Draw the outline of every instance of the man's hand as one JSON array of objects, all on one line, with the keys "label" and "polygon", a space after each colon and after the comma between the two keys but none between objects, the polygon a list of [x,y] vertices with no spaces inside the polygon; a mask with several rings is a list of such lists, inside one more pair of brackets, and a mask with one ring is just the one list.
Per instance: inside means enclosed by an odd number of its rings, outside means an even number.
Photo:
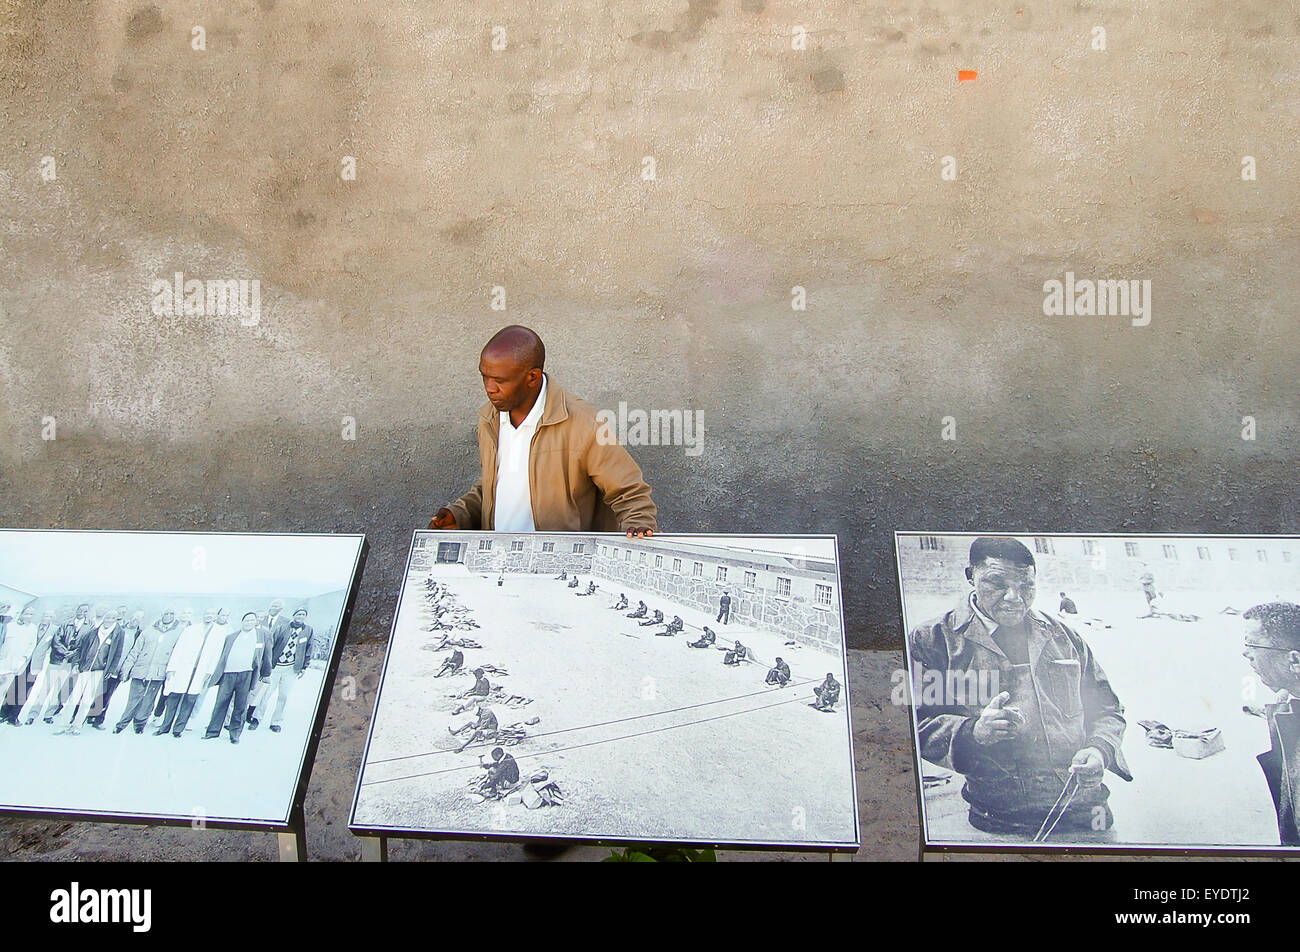
[{"label": "man's hand", "polygon": [[650,528],[642,527],[638,528],[630,528],[625,531],[628,538],[634,538],[649,537],[654,535],[654,530]]},{"label": "man's hand", "polygon": [[439,509],[431,520],[428,527],[431,530],[436,530],[457,529],[457,524],[454,515],[450,509],[444,507]]},{"label": "man's hand", "polygon": [[977,743],[988,745],[1014,738],[1020,725],[1024,723],[1024,717],[1017,708],[1004,706],[1010,699],[1010,693],[1004,691],[995,697],[982,711],[973,728],[973,736]]},{"label": "man's hand", "polygon": [[1072,759],[1069,770],[1077,776],[1081,788],[1097,787],[1101,784],[1104,775],[1105,765],[1102,753],[1096,747],[1088,747],[1078,751]]}]

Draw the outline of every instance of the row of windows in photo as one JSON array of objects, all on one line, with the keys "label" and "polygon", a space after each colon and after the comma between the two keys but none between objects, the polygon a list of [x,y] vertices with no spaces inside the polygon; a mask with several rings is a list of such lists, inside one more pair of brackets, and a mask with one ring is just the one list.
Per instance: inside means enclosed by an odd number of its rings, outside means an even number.
[{"label": "row of windows in photo", "polygon": [[[1057,555],[1056,540],[1046,537],[1034,537],[1035,553],[1041,555]],[[918,536],[919,547],[923,551],[942,551],[945,547],[945,540],[937,536]],[[1077,540],[1081,545],[1084,556],[1095,557],[1101,552],[1099,544],[1096,540],[1083,539]],[[1176,544],[1160,543],[1162,556],[1165,560],[1177,561],[1181,558]],[[1125,556],[1133,558],[1142,558],[1141,544],[1133,541],[1124,541]],[[1204,561],[1213,561],[1212,551],[1206,546],[1196,546],[1197,560]],[[1242,561],[1242,552],[1238,547],[1227,547],[1228,561]],[[1266,563],[1270,560],[1266,549],[1256,549],[1255,554],[1257,562]],[[1293,559],[1293,552],[1284,549],[1281,553],[1283,563],[1291,563]]]},{"label": "row of windows in photo", "polygon": [[[814,601],[818,606],[831,607],[833,598],[833,586],[818,583],[814,584]],[[791,597],[791,578],[776,576],[775,593],[781,597]],[[743,589],[750,591],[757,591],[757,573],[744,570]],[[722,584],[728,581],[728,566],[715,566],[715,581]],[[697,561],[692,563],[692,577],[703,578],[705,565]],[[683,559],[673,557],[670,570],[675,574],[681,574],[683,567]],[[491,551],[494,539],[479,539],[478,551]],[[511,540],[511,552],[525,552],[525,540]],[[556,551],[556,543],[552,541],[542,542],[541,552],[552,553]],[[570,551],[574,554],[584,554],[585,542],[574,542]],[[654,556],[654,567],[661,570],[666,559],[661,553]],[[648,565],[648,553],[641,550],[638,554],[638,565]],[[599,545],[600,557],[611,557],[611,546]],[[634,550],[624,549],[623,554],[624,561],[630,562]],[[612,547],[612,558],[619,559],[619,547]]]},{"label": "row of windows in photo", "polygon": [[[832,586],[814,582],[814,600],[817,605],[828,607],[832,605],[833,591]],[[791,578],[779,576],[775,576],[775,594],[780,597],[791,597]],[[757,572],[744,570],[742,588],[747,591],[757,591]],[[729,567],[718,564],[715,568],[714,582],[727,584],[729,575]],[[705,564],[698,561],[692,561],[692,577],[704,578]],[[675,574],[683,574],[683,559],[675,557],[671,561],[671,571]],[[665,564],[665,556],[657,553],[654,557],[654,569],[662,569]],[[638,551],[638,565],[648,565],[648,552]],[[599,550],[601,557],[611,557],[610,546],[600,545]],[[627,548],[623,553],[623,559],[626,563],[631,561],[633,550]],[[619,556],[619,547],[612,547],[612,558],[617,560]]]},{"label": "row of windows in photo", "polygon": [[[478,551],[492,551],[494,540],[488,539],[479,539]],[[525,552],[525,540],[512,540],[510,552]],[[552,541],[542,542],[541,552],[552,553],[556,551],[556,543]],[[575,554],[585,554],[585,542],[573,542],[571,552]]]}]

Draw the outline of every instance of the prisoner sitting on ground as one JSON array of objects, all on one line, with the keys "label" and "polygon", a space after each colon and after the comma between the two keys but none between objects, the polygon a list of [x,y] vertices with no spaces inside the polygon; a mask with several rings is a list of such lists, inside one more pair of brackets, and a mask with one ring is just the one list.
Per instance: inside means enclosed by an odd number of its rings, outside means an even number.
[{"label": "prisoner sitting on ground", "polygon": [[476,720],[469,722],[455,729],[447,728],[454,737],[468,730],[469,734],[462,744],[457,749],[457,753],[462,751],[476,741],[487,741],[496,738],[498,729],[498,721],[494,713],[485,701],[480,700],[476,704]]},{"label": "prisoner sitting on ground", "polygon": [[639,600],[637,610],[627,614],[626,617],[635,619],[640,618],[644,618],[648,612],[648,608],[646,604],[643,600]]},{"label": "prisoner sitting on ground", "polygon": [[499,746],[490,751],[494,763],[479,765],[488,771],[481,783],[485,796],[492,798],[504,793],[520,781],[520,773],[516,760]]},{"label": "prisoner sitting on ground", "polygon": [[478,429],[481,477],[466,494],[434,515],[429,529],[480,529],[515,532],[552,531],[625,531],[628,536],[651,536],[657,529],[657,510],[641,471],[625,448],[607,437],[608,428],[598,421],[596,408],[561,389],[544,371],[545,347],[538,334],[527,328],[512,324],[495,334],[480,353],[479,371],[489,403],[479,410]]},{"label": "prisoner sitting on ground", "polygon": [[788,684],[791,678],[791,673],[788,664],[780,657],[776,657],[774,667],[769,670],[765,678],[765,683],[770,684],[777,684],[783,688]]},{"label": "prisoner sitting on ground", "polygon": [[569,582],[567,587],[572,589],[579,587],[579,578],[575,575]]},{"label": "prisoner sitting on ground", "polygon": [[625,594],[620,593],[618,601],[612,606],[611,606],[613,610],[621,610],[627,607],[629,603]]},{"label": "prisoner sitting on ground", "polygon": [[706,648],[713,645],[716,640],[716,634],[706,625],[699,639],[693,642],[687,642],[688,646],[694,648]]},{"label": "prisoner sitting on ground", "polygon": [[[969,803],[969,823],[978,830],[1001,834],[1036,834],[1074,777],[1078,789],[1057,824],[1057,830],[1093,834],[1111,828],[1113,819],[1102,774],[1108,769],[1127,781],[1132,779],[1121,749],[1125,725],[1122,706],[1086,641],[1057,618],[1034,609],[1036,565],[1032,552],[1015,538],[980,537],[972,544],[965,573],[969,588],[955,608],[909,633],[909,653],[927,680],[946,685],[943,698],[916,706],[918,744],[923,759],[965,775],[962,797]],[[1004,689],[992,698],[983,696],[999,686]]]},{"label": "prisoner sitting on ground", "polygon": [[640,627],[654,626],[659,625],[664,623],[664,616],[661,610],[656,609],[653,613],[653,617],[639,623]]},{"label": "prisoner sitting on ground", "polygon": [[747,657],[748,649],[738,640],[736,640],[732,649],[726,650],[723,661],[724,665],[738,665]]},{"label": "prisoner sitting on ground", "polygon": [[675,615],[672,621],[667,625],[663,631],[654,633],[657,636],[672,636],[684,630],[684,623],[680,617]]},{"label": "prisoner sitting on ground", "polygon": [[840,696],[841,686],[832,673],[828,672],[825,681],[813,690],[817,699],[810,705],[820,711],[827,712],[832,711]]},{"label": "prisoner sitting on ground", "polygon": [[451,656],[443,660],[442,666],[434,676],[435,678],[444,676],[446,674],[455,674],[460,671],[464,663],[464,656],[462,651],[458,649],[453,652]]},{"label": "prisoner sitting on ground", "polygon": [[451,713],[455,715],[468,710],[476,704],[479,699],[487,697],[492,690],[483,669],[480,667],[473,670],[476,680],[474,685],[458,697],[467,699],[461,705],[457,706]]},{"label": "prisoner sitting on ground", "polygon": [[589,596],[596,594],[596,586],[594,581],[589,581],[587,591],[575,593],[578,597]]}]

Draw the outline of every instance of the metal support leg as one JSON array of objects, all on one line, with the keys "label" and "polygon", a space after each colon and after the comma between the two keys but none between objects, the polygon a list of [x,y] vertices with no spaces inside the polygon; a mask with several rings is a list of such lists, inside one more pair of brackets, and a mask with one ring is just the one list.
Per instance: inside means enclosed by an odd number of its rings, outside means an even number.
[{"label": "metal support leg", "polygon": [[278,833],[279,861],[284,862],[307,862],[307,846],[305,832],[305,818],[301,807],[297,807],[292,811],[290,821],[293,828],[288,832]]},{"label": "metal support leg", "polygon": [[383,836],[366,836],[361,838],[361,862],[388,862],[387,838]]}]

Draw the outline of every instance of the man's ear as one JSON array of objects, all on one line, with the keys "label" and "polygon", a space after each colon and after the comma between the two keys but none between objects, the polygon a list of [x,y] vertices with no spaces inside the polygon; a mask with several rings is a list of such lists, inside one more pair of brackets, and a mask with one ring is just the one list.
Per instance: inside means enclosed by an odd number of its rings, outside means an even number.
[{"label": "man's ear", "polygon": [[973,570],[971,566],[967,566],[965,569],[965,576],[967,580],[973,583]]}]

